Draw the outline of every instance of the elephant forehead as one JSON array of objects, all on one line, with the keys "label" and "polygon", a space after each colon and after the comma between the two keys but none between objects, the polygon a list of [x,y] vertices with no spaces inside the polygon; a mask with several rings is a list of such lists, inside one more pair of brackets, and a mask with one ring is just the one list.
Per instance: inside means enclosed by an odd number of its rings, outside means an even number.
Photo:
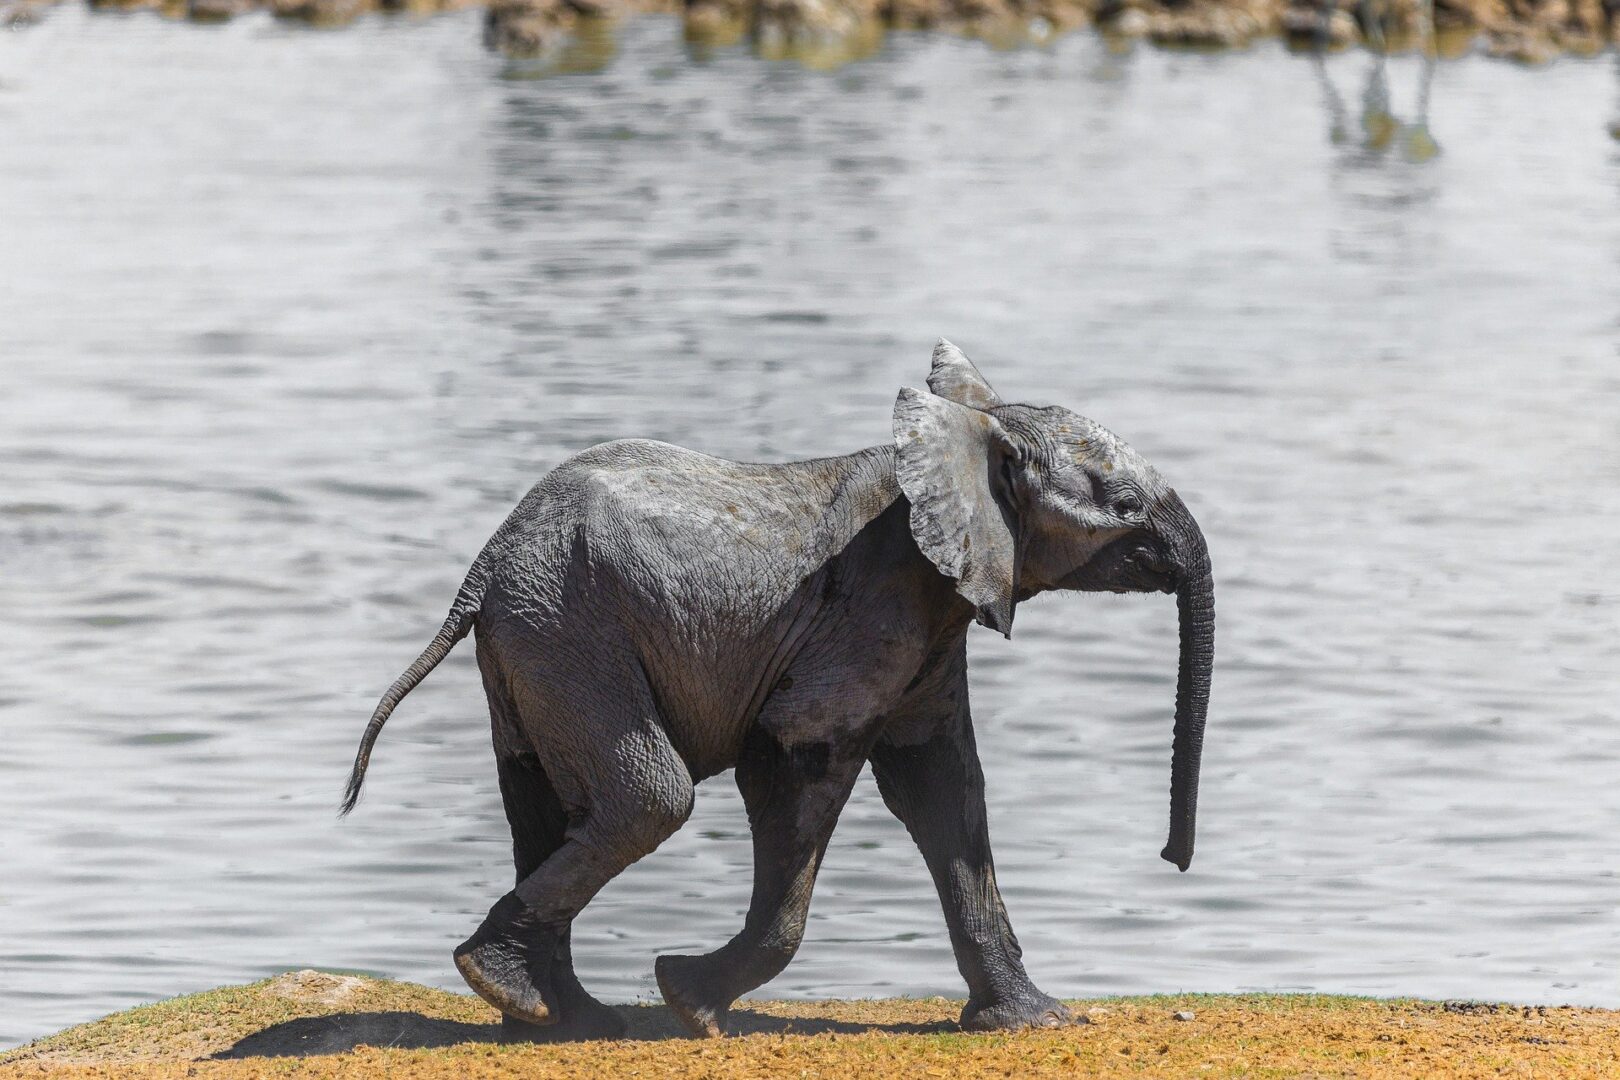
[{"label": "elephant forehead", "polygon": [[1060,450],[1060,454],[1080,465],[1094,467],[1105,474],[1120,473],[1133,477],[1149,494],[1157,494],[1164,485],[1156,470],[1124,440],[1100,424],[1080,415],[1060,409],[1050,426],[1049,433]]},{"label": "elephant forehead", "polygon": [[1115,434],[1096,422],[1065,409],[1053,407],[1043,416],[1045,433],[1067,452],[1073,454],[1088,454],[1095,458],[1113,457],[1125,444]]}]

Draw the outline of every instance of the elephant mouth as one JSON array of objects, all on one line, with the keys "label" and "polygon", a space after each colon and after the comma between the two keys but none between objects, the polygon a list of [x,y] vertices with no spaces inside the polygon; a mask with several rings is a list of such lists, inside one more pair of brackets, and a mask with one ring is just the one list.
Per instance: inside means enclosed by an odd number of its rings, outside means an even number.
[{"label": "elephant mouth", "polygon": [[1154,542],[1128,538],[1111,544],[1064,578],[1058,587],[1064,589],[1121,594],[1158,592],[1168,594],[1176,592],[1182,578],[1174,562]]},{"label": "elephant mouth", "polygon": [[1124,555],[1121,571],[1124,586],[1113,590],[1117,592],[1153,592],[1174,593],[1179,581],[1179,576],[1173,563],[1156,547],[1144,544]]}]

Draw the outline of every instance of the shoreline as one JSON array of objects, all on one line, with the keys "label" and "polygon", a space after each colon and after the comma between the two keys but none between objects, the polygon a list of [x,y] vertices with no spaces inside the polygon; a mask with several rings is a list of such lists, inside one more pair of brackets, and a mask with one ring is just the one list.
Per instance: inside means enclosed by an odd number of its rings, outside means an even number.
[{"label": "shoreline", "polygon": [[[1119,49],[1141,39],[1161,46],[1203,50],[1241,49],[1259,40],[1281,38],[1300,51],[1336,51],[1359,46],[1376,53],[1417,51],[1443,59],[1478,52],[1527,64],[1542,64],[1562,55],[1596,55],[1620,44],[1620,0],[87,0],[97,12],[150,12],[167,18],[214,24],[257,11],[322,27],[342,27],[367,14],[390,13],[419,17],[483,7],[485,44],[512,58],[553,59],[572,45],[610,37],[614,23],[637,14],[656,13],[681,16],[684,40],[704,48],[750,43],[764,59],[797,59],[811,66],[837,66],[875,53],[888,30],[934,30],[980,38],[1000,47],[1042,43],[1064,33],[1093,28]],[[0,28],[22,28],[42,19],[63,0],[0,0]]]},{"label": "shoreline", "polygon": [[499,1045],[496,1013],[474,997],[399,982],[303,970],[256,982],[139,1006],[0,1054],[0,1080],[25,1077],[160,1076],[436,1077],[646,1075],[681,1077],[804,1076],[1090,1076],[1193,1075],[1212,1078],[1264,1075],[1484,1077],[1503,1073],[1591,1077],[1620,1075],[1620,1010],[1378,999],[1311,994],[1171,995],[1070,1002],[1081,1022],[1063,1029],[987,1034],[962,1033],[954,1022],[962,1002],[939,998],[875,1001],[741,1002],[733,1013],[735,1035],[717,1041],[688,1038],[662,1005],[616,1005],[631,1026],[628,1037],[608,1042]]}]

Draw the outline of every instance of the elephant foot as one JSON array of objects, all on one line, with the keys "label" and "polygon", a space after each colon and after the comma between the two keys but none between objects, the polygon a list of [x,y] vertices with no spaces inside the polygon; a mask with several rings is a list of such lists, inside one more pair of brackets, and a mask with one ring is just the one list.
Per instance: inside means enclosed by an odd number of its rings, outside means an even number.
[{"label": "elephant foot", "polygon": [[626,1023],[616,1010],[587,996],[582,1003],[567,999],[556,1013],[556,1023],[541,1026],[503,1014],[500,1038],[501,1043],[554,1043],[620,1039],[628,1029]]},{"label": "elephant foot", "polygon": [[558,1020],[557,997],[551,983],[551,964],[560,935],[556,929],[540,922],[515,893],[509,893],[496,903],[477,931],[454,951],[455,964],[470,988],[505,1015],[535,1025],[551,1025]]},{"label": "elephant foot", "polygon": [[1066,1026],[1074,1022],[1073,1013],[1061,1002],[1030,987],[1018,993],[1005,995],[993,1000],[982,1003],[970,1000],[961,1015],[960,1024],[965,1031],[1014,1031],[1035,1028],[1053,1028]]},{"label": "elephant foot", "polygon": [[724,1035],[727,1016],[734,996],[716,986],[706,956],[664,955],[655,960],[655,974],[660,991],[667,1004],[688,1031],[700,1038],[717,1038]]}]

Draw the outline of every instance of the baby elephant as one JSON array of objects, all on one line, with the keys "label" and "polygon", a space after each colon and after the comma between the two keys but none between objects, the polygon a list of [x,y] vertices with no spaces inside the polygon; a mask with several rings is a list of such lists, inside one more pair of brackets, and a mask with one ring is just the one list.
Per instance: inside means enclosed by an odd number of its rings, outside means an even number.
[{"label": "baby elephant", "polygon": [[747,921],[731,942],[703,956],[659,956],[655,974],[666,1002],[696,1035],[723,1034],[732,1002],[781,973],[800,945],[819,861],[860,769],[870,761],[884,800],[917,842],[938,890],[959,968],[970,991],[960,1023],[973,1031],[1063,1025],[1070,1013],[1029,979],[995,879],[967,690],[966,634],[971,621],[1009,635],[1017,602],[1048,590],[1175,593],[1181,613],[1169,838],[1161,856],[1185,871],[1192,857],[1199,765],[1213,655],[1213,589],[1207,545],[1184,503],[1149,464],[1109,431],[1067,409],[1004,403],[960,350],[942,339],[934,350],[928,391],[901,389],[893,411],[894,442],[837,458],[773,465],[735,463],[655,441],[619,440],[569,458],[534,486],[477,557],[435,639],[383,696],[360,742],[343,810],[354,808],[373,745],[392,709],[472,629],[489,706],[500,787],[513,836],[517,882],[454,956],[469,986],[504,1014],[511,1038],[612,1038],[623,1024],[577,981],[570,952],[570,924],[609,879],[655,848],[689,818],[695,783],[733,767],[754,837],[754,884]]}]

